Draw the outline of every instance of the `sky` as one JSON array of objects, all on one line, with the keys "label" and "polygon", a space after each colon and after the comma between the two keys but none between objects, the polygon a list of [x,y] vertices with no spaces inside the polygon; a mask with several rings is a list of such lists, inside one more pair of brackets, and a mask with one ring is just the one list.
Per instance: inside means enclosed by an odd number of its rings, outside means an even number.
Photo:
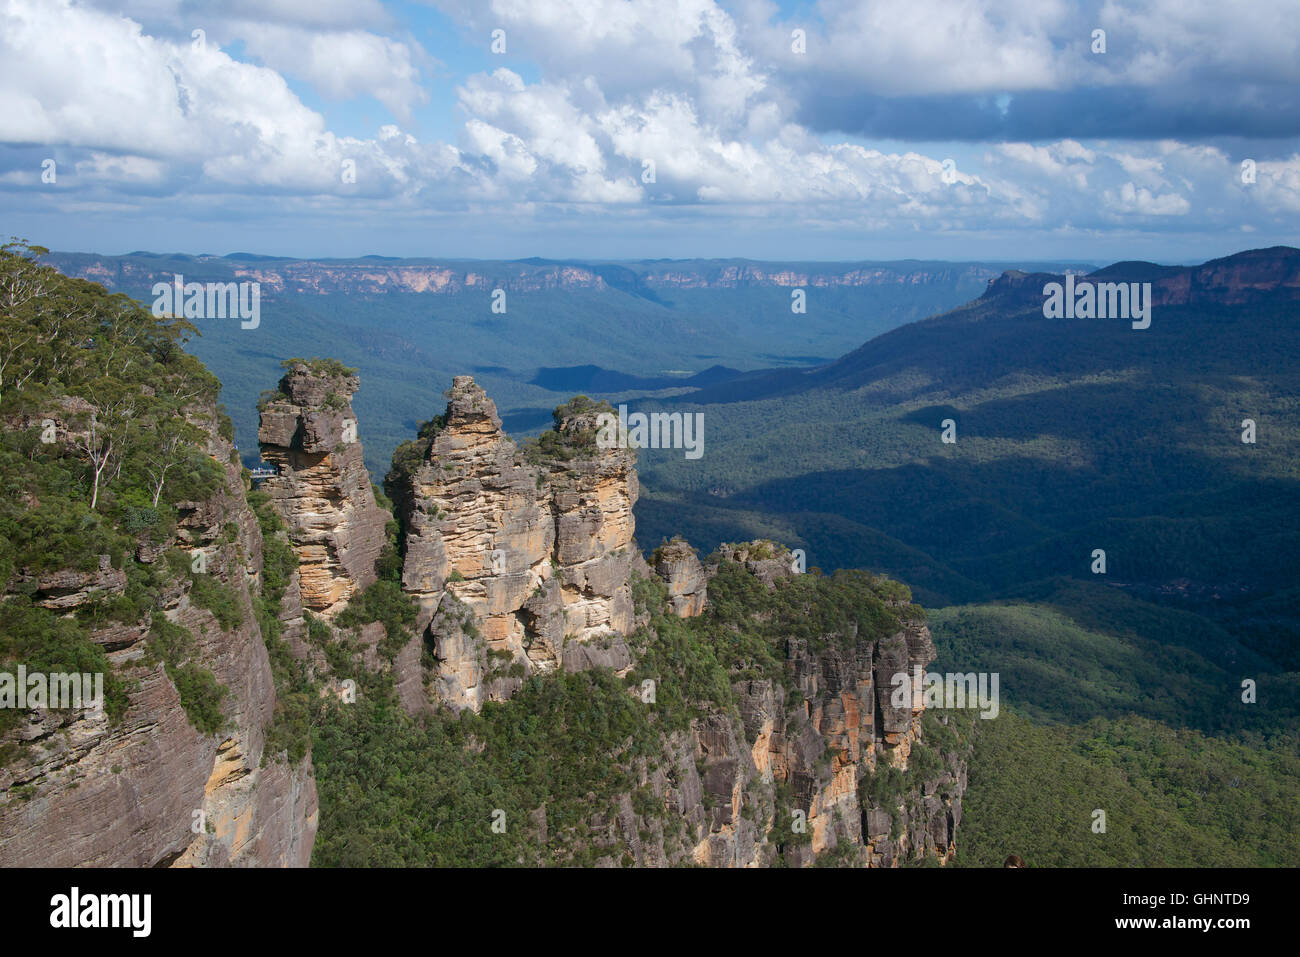
[{"label": "sky", "polygon": [[296,257],[421,256],[452,258],[659,258],[1048,260],[1196,262],[1249,248],[1300,242],[1300,10],[1294,0],[1102,0],[807,0],[436,0],[430,3],[365,0],[0,0],[0,233],[63,251],[248,252]]}]

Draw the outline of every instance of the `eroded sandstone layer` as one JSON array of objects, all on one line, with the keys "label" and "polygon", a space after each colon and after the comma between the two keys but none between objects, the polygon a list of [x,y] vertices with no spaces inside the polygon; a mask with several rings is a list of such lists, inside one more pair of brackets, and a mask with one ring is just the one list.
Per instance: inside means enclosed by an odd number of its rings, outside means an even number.
[{"label": "eroded sandstone layer", "polygon": [[669,602],[675,614],[684,618],[697,616],[703,612],[707,599],[707,574],[694,549],[682,539],[676,538],[656,548],[650,564],[653,570],[667,585]]},{"label": "eroded sandstone layer", "polygon": [[[209,499],[182,504],[175,540],[160,547],[141,545],[136,558],[148,564],[165,562],[169,547],[200,568],[230,594],[238,622],[225,624],[193,599],[194,580],[186,575],[172,576],[160,603],[166,620],[189,631],[196,643],[188,659],[208,670],[227,689],[221,702],[222,726],[216,734],[202,733],[190,722],[166,665],[150,651],[150,621],[106,622],[91,635],[104,649],[117,675],[135,684],[120,722],[84,710],[32,710],[14,736],[23,746],[0,770],[0,866],[308,866],[317,826],[317,798],[310,755],[293,764],[266,753],[266,736],[277,702],[270,661],[249,597],[261,587],[263,543],[258,523],[245,498],[242,472],[229,441],[211,429],[207,452],[225,468],[225,486]],[[51,574],[35,582],[34,598],[49,607],[71,612],[96,596],[122,594],[127,576],[112,571],[105,555],[96,572]],[[216,408],[208,408],[204,423],[216,422]]]},{"label": "eroded sandstone layer", "polygon": [[[602,840],[640,865],[669,866],[692,863],[716,867],[764,867],[782,860],[788,866],[808,866],[828,854],[841,866],[891,867],[929,857],[946,864],[953,858],[966,778],[967,751],[925,739],[922,726],[925,703],[916,684],[901,706],[894,700],[895,676],[924,669],[936,656],[928,628],[907,604],[890,601],[902,624],[897,631],[875,639],[857,633],[828,635],[816,642],[792,638],[785,643],[785,676],[732,682],[739,715],[717,711],[692,720],[688,731],[670,735],[663,759],[640,771],[640,785],[668,804],[668,817],[640,814],[629,797],[617,818],[596,822]],[[778,579],[793,575],[790,552],[767,541],[722,548],[722,557],[739,563],[771,589]],[[681,559],[684,543],[672,543],[669,554]],[[925,750],[924,765],[914,758]]]},{"label": "eroded sandstone layer", "polygon": [[[684,728],[665,734],[655,755],[616,762],[634,784],[587,820],[583,838],[597,849],[597,866],[807,867],[819,863],[850,867],[893,867],[929,860],[946,865],[955,854],[969,750],[960,733],[938,734],[953,716],[942,716],[926,730],[924,697],[913,680],[896,699],[897,675],[912,675],[933,661],[936,652],[919,610],[903,598],[884,597],[898,624],[868,636],[857,621],[815,639],[788,637],[780,643],[780,665],[766,677],[734,678],[729,702],[703,702]],[[704,573],[715,577],[724,562],[737,562],[771,593],[796,573],[789,551],[768,541],[725,546]],[[638,655],[659,639],[657,629],[681,627],[654,616],[633,640]],[[530,835],[543,846],[550,840],[545,806],[531,814]],[[677,540],[659,551],[682,562],[690,547]]]},{"label": "eroded sandstone layer", "polygon": [[427,449],[411,471],[398,475],[392,493],[406,530],[403,586],[420,604],[419,633],[427,636],[437,660],[433,684],[435,696],[455,709],[479,709],[485,700],[506,700],[528,675],[547,672],[565,664],[565,645],[628,632],[633,624],[629,577],[635,556],[633,506],[638,495],[634,451],[596,448],[594,410],[583,408],[560,413],[551,439],[526,456],[504,432],[494,404],[470,376],[455,377],[445,415],[434,423]]},{"label": "eroded sandstone layer", "polygon": [[376,580],[375,566],[386,539],[385,526],[391,516],[376,503],[350,400],[360,384],[357,377],[327,366],[299,363],[290,368],[281,380],[278,394],[261,405],[258,436],[263,460],[277,468],[278,474],[263,481],[261,488],[270,495],[287,526],[300,563],[296,586],[304,609],[329,619],[345,606],[352,595]]}]

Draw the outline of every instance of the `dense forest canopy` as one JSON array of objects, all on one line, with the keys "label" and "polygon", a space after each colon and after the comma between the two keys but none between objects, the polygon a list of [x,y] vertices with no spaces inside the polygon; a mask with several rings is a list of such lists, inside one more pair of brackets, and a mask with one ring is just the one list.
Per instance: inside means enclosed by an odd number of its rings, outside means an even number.
[{"label": "dense forest canopy", "polygon": [[[164,583],[177,575],[194,577],[195,600],[225,609],[230,603],[221,584],[192,568],[188,554],[169,555],[166,562],[138,561],[140,548],[169,546],[175,539],[179,503],[205,499],[222,487],[224,469],[207,450],[207,430],[215,427],[229,433],[229,422],[215,405],[220,383],[183,345],[197,330],[185,320],[156,315],[123,294],[108,294],[99,284],[67,277],[35,260],[46,250],[14,240],[0,248],[0,478],[0,589],[3,593],[0,664],[25,664],[31,670],[107,673],[108,713],[118,716],[126,706],[126,690],[89,632],[109,621],[136,622],[154,617]],[[157,614],[154,649],[165,659],[196,724],[212,730],[220,723],[219,690],[207,672],[186,660],[193,640]],[[121,592],[90,601],[68,616],[30,602],[44,574],[65,569],[93,572],[104,562],[126,577]],[[16,711],[0,711],[0,726],[16,722]]]}]

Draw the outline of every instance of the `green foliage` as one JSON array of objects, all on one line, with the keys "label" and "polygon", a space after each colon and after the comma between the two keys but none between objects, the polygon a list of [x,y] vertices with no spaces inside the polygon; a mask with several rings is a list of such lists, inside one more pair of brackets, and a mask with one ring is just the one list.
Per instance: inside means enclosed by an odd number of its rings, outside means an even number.
[{"label": "green foliage", "polygon": [[239,627],[243,622],[243,613],[238,596],[233,588],[212,575],[204,573],[195,573],[192,577],[192,584],[190,592],[191,601],[212,613],[223,630],[229,631]]},{"label": "green foliage", "polygon": [[891,764],[880,762],[872,773],[863,776],[859,783],[859,797],[861,805],[866,808],[876,807],[888,812],[897,819],[899,815],[899,808],[906,789],[906,778],[903,772]]},{"label": "green foliage", "polygon": [[723,563],[709,585],[710,618],[732,626],[722,629],[723,640],[737,643],[729,652],[729,658],[743,662],[753,659],[755,674],[765,674],[762,649],[774,649],[780,641],[792,639],[802,640],[814,651],[834,644],[883,638],[900,630],[902,609],[890,608],[876,591],[883,587],[888,595],[893,590],[873,574],[856,570],[840,570],[829,576],[813,573],[777,578],[771,590],[736,563]]},{"label": "green foliage", "polygon": [[[1276,730],[1296,726],[1296,677],[1255,671],[1261,664],[1203,618],[1141,602],[1109,588],[1068,584],[1037,594],[1044,604],[966,606],[936,610],[929,615],[940,657],[934,668],[1000,672],[1001,714],[994,720],[973,719],[974,741],[957,863],[994,866],[1013,852],[1037,866],[1277,866],[1296,853],[1294,829],[1277,808],[1300,794],[1295,732]],[[1258,704],[1242,703],[1239,669],[1245,666],[1258,676]],[[1107,834],[1091,832],[1091,812],[1099,807],[1107,812]],[[927,725],[927,741],[942,732]],[[1174,730],[1184,722],[1199,730]]]},{"label": "green foliage", "polygon": [[277,759],[282,755],[288,764],[297,766],[307,754],[311,739],[313,696],[300,692],[286,692],[277,696],[276,710],[273,719],[266,732],[265,741],[264,762],[267,756]]},{"label": "green foliage", "polygon": [[307,623],[309,640],[319,645],[323,645],[333,637],[333,632],[325,621],[308,612],[304,612],[304,617]]},{"label": "green foliage", "polygon": [[203,734],[215,734],[220,732],[225,722],[221,704],[228,690],[218,682],[210,670],[189,659],[196,653],[196,642],[189,630],[157,614],[152,623],[148,647],[150,654],[164,663],[167,674],[177,689],[181,704],[191,724]]},{"label": "green foliage", "polygon": [[412,636],[412,631],[418,612],[413,599],[404,592],[399,582],[382,578],[351,598],[347,608],[337,616],[336,621],[340,627],[351,628],[372,622],[382,622],[385,632],[385,638],[380,646],[380,652],[390,657],[396,655]]},{"label": "green foliage", "polygon": [[358,370],[347,366],[333,358],[292,358],[281,361],[281,368],[288,371],[299,365],[305,365],[314,376],[325,377],[346,377],[356,375]]},{"label": "green foliage", "polygon": [[256,403],[256,407],[259,412],[265,412],[272,404],[283,401],[287,401],[289,397],[284,391],[277,386],[277,388],[265,390],[261,393]]},{"label": "green foliage", "polygon": [[[1300,699],[1297,676],[1270,675],[1261,660],[1203,618],[1134,600],[1105,586],[1071,586],[1042,595],[1043,604],[1017,603],[953,607],[931,612],[930,619],[941,660],[933,667],[947,670],[998,672],[1002,699],[1013,703],[1021,714],[1041,723],[1081,723],[1098,716],[1118,718],[1133,712],[1169,724],[1196,727],[1210,733],[1241,732],[1267,733],[1271,729],[1300,726]],[[1262,707],[1244,706],[1240,698],[1242,674],[1252,675],[1259,684]],[[1086,627],[1071,615],[1093,622]]]},{"label": "green foliage", "polygon": [[420,423],[416,439],[400,442],[393,452],[391,466],[385,477],[383,486],[386,499],[398,503],[405,502],[409,496],[415,473],[427,462],[433,441],[446,426],[446,415],[442,414]]},{"label": "green foliage", "polygon": [[263,538],[263,586],[260,598],[267,606],[267,610],[273,617],[278,610],[293,573],[299,567],[296,553],[287,540],[283,523],[268,495],[261,491],[252,491],[247,494],[247,500],[257,518]]},{"label": "green foliage", "polygon": [[804,826],[796,831],[794,827],[794,812],[797,803],[792,785],[788,781],[778,782],[774,789],[774,809],[773,822],[768,834],[768,840],[776,844],[779,849],[812,844],[811,829],[806,822],[808,807],[801,808],[804,812]]},{"label": "green foliage", "polygon": [[[14,242],[0,248],[0,420],[0,580],[5,622],[0,642],[0,656],[35,669],[104,672],[108,714],[116,721],[127,708],[128,690],[90,634],[115,622],[146,622],[157,614],[173,559],[156,567],[136,558],[138,549],[163,544],[174,539],[179,503],[210,498],[225,483],[224,467],[208,453],[210,430],[231,439],[234,426],[216,402],[218,382],[183,346],[197,330],[185,320],[156,316],[138,303],[35,262],[44,250]],[[195,726],[207,731],[219,726],[221,689],[206,670],[171,653],[167,669]],[[85,573],[87,598],[70,617],[61,617],[29,602],[50,572]],[[125,574],[124,590],[101,590],[94,584],[104,568]],[[196,591],[226,612],[223,585],[196,582]],[[174,651],[175,637],[153,638]]]},{"label": "green foliage", "polygon": [[602,413],[614,414],[613,407],[606,401],[596,401],[584,395],[579,395],[553,410],[554,428],[522,443],[521,452],[526,461],[536,465],[592,457],[598,451],[597,440],[599,433],[597,418]]},{"label": "green foliage", "polygon": [[[17,500],[6,497],[0,508],[0,568],[9,576],[20,570],[36,573],[67,568],[90,572],[98,566],[98,555],[106,554],[117,559],[118,568],[129,543],[127,536],[118,532],[103,516],[92,511],[86,503],[52,492],[42,497],[39,504],[26,510],[16,509]],[[10,457],[0,463],[7,477],[21,474],[27,464]]]},{"label": "green foliage", "polygon": [[[959,838],[958,866],[998,866],[1008,854],[1019,854],[1032,867],[1219,867],[1292,866],[1300,853],[1300,836],[1294,826],[1294,809],[1300,801],[1300,742],[1293,736],[1281,738],[1265,747],[1249,746],[1141,718],[1095,719],[1080,725],[1036,725],[1014,712],[1004,712],[997,720],[979,722]],[[1095,809],[1106,811],[1106,833],[1092,831]]]},{"label": "green foliage", "polygon": [[[112,721],[119,721],[128,706],[128,689],[125,682],[115,674],[102,648],[90,640],[82,627],[52,611],[32,604],[24,596],[14,596],[0,602],[0,614],[5,624],[0,630],[0,670],[15,675],[18,665],[24,665],[29,673],[104,674],[104,711]],[[0,733],[19,724],[22,712],[9,708],[0,708]]]},{"label": "green foliage", "polygon": [[217,431],[221,438],[228,442],[234,443],[235,434],[234,425],[232,420],[223,404],[218,404],[217,409]]},{"label": "green foliage", "polygon": [[214,734],[221,731],[225,720],[221,708],[221,703],[228,689],[219,683],[210,670],[194,662],[168,669],[168,674],[175,685],[187,717],[197,730],[205,734]]},{"label": "green foliage", "polygon": [[[288,541],[284,524],[269,495],[256,489],[247,493],[247,500],[257,518],[263,541],[262,589],[253,599],[254,612],[267,649],[277,694],[275,711],[266,732],[263,762],[283,756],[290,764],[298,764],[309,750],[313,702],[317,699],[316,689],[309,679],[305,663],[294,657],[281,635],[282,629],[278,617],[285,592],[298,564],[297,554]],[[317,628],[330,635],[328,625],[304,611],[311,639],[317,640]]]},{"label": "green foliage", "polygon": [[[528,681],[509,704],[487,704],[481,715],[409,717],[390,699],[363,694],[355,705],[332,705],[314,738],[313,755],[321,801],[321,827],[313,857],[313,866],[529,866],[544,863],[593,864],[604,852],[586,831],[593,811],[615,812],[615,796],[636,786],[631,764],[659,743],[646,709],[608,673],[588,672],[573,675],[562,673]],[[530,815],[544,805],[550,844],[541,845]],[[505,833],[492,832],[493,811],[505,811]]]},{"label": "green foliage", "polygon": [[[273,603],[265,588],[262,595],[254,604],[271,667],[276,693],[276,707],[265,733],[263,763],[284,756],[290,764],[296,764],[302,760],[310,746],[311,709],[318,698],[317,689],[309,679],[306,664],[292,654],[288,645],[280,636],[281,629],[275,613],[279,603],[277,598]],[[310,629],[319,625],[329,632],[329,627],[305,612]]]},{"label": "green foliage", "polygon": [[939,750],[927,742],[921,742],[914,745],[908,758],[908,774],[916,781],[929,781],[938,775],[944,768]]}]

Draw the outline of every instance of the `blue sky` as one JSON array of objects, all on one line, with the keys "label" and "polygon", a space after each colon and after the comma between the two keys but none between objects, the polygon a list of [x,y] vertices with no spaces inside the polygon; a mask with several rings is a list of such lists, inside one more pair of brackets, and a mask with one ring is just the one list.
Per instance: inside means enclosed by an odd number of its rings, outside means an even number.
[{"label": "blue sky", "polygon": [[780,259],[1040,259],[1196,261],[1259,245],[1295,244],[1300,201],[1300,34],[1293,1],[1262,0],[1237,8],[1208,0],[906,0],[771,2],[764,0],[406,0],[126,0],[5,0],[0,13],[0,231],[58,249],[114,253],[138,249],[317,256],[568,257],[637,258],[714,256]]}]

